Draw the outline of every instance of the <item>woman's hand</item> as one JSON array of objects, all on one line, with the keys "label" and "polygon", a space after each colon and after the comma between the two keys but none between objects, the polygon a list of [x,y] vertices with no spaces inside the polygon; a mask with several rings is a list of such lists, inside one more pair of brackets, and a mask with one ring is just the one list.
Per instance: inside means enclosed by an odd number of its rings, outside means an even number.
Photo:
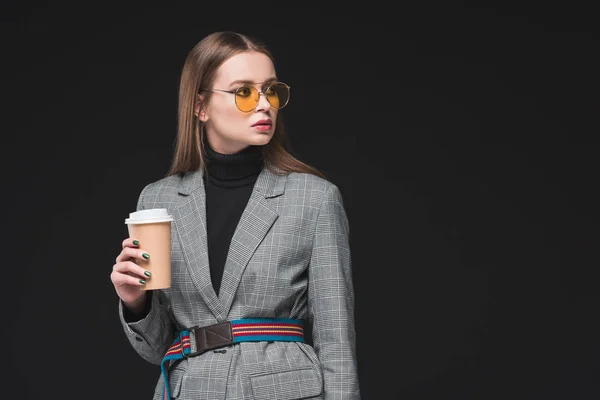
[{"label": "woman's hand", "polygon": [[140,260],[144,261],[150,256],[142,250],[138,248],[139,243],[131,238],[127,238],[122,243],[122,250],[116,259],[111,276],[111,280],[119,297],[127,308],[133,312],[140,312],[144,307],[146,299],[146,291],[140,289],[142,287],[150,276],[150,272],[145,270],[142,266],[136,264],[134,260]]}]

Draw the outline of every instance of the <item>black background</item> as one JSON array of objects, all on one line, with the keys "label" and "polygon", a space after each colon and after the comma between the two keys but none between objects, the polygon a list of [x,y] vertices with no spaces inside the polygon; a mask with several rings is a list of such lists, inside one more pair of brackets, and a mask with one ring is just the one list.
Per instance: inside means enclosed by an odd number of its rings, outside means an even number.
[{"label": "black background", "polygon": [[212,5],[197,1],[158,6],[147,4],[1,2],[3,255],[2,326],[5,358],[1,398],[150,399],[160,367],[146,363],[130,348],[117,318],[117,298],[108,275],[127,232],[124,222],[144,185],[161,178],[170,166],[175,136],[179,75],[188,51],[204,36],[216,30],[235,30],[262,38],[275,55],[278,77],[292,87],[292,100],[283,113],[296,156],[326,172],[342,191],[350,223],[356,298],[357,355],[363,399],[596,399],[600,397],[600,359],[597,286],[598,190],[598,26],[589,2],[486,4],[445,2],[418,4],[362,2],[344,8],[254,3]]}]

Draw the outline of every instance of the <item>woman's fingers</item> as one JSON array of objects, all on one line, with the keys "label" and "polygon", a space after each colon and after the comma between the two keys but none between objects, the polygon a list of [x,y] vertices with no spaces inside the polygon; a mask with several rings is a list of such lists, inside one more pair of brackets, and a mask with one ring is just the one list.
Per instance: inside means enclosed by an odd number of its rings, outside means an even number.
[{"label": "woman's fingers", "polygon": [[113,267],[113,273],[117,273],[130,276],[138,280],[141,279],[148,279],[151,275],[151,273],[140,266],[131,261],[122,261],[116,263]]},{"label": "woman's fingers", "polygon": [[123,261],[127,261],[132,258],[136,259],[145,260],[149,258],[150,256],[142,250],[140,249],[129,247],[124,247],[121,252],[116,259],[116,264]]},{"label": "woman's fingers", "polygon": [[139,242],[132,238],[127,238],[122,243],[122,251],[116,258],[116,262],[113,266],[113,270],[111,273],[111,280],[116,289],[119,296],[123,301],[130,302],[135,301],[141,294],[133,287],[145,285],[147,280],[151,277],[151,273],[143,268],[144,262],[141,266],[137,264],[137,260],[147,260],[150,256],[139,248]]},{"label": "woman's fingers", "polygon": [[133,238],[127,238],[123,240],[122,245],[123,248],[128,247],[135,247],[139,246],[139,241]]},{"label": "woman's fingers", "polygon": [[111,272],[111,279],[115,287],[120,287],[125,285],[140,286],[145,285],[145,279],[141,279],[137,277],[116,271]]}]

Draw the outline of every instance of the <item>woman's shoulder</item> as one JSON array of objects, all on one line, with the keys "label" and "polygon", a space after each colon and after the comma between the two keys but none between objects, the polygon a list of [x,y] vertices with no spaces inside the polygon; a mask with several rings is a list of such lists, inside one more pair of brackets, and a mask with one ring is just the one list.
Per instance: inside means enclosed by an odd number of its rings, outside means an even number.
[{"label": "woman's shoulder", "polygon": [[325,214],[333,214],[340,215],[345,214],[343,196],[341,190],[335,183],[328,179],[311,173],[301,173],[293,172],[289,174],[285,187],[285,192],[290,202],[296,206],[300,206],[314,210],[328,209]]},{"label": "woman's shoulder", "polygon": [[338,186],[330,180],[311,173],[299,172],[290,172],[286,184],[286,190],[290,189],[293,190],[302,190],[306,191],[317,192],[323,195],[329,192],[338,192],[339,190]]},{"label": "woman's shoulder", "polygon": [[184,174],[179,173],[164,177],[146,184],[145,184],[140,195],[143,196],[155,196],[159,194],[168,196],[172,194],[176,194],[181,184],[181,182]]}]

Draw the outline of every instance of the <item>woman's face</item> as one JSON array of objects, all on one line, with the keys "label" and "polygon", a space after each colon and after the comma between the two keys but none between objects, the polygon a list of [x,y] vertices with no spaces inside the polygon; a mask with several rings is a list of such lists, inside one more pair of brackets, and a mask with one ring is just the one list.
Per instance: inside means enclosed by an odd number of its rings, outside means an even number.
[{"label": "woman's face", "polygon": [[[235,153],[250,145],[265,145],[270,141],[274,132],[278,109],[272,108],[265,95],[260,95],[258,104],[255,109],[249,112],[243,112],[235,104],[235,94],[216,91],[212,91],[209,103],[205,105],[203,110],[196,109],[200,119],[204,122],[208,140],[212,148],[219,153],[228,154]],[[270,82],[277,80],[273,63],[269,57],[262,53],[256,52],[241,52],[228,59],[218,68],[215,81],[210,89],[229,90],[235,90],[246,84],[250,84],[260,91]]]}]

